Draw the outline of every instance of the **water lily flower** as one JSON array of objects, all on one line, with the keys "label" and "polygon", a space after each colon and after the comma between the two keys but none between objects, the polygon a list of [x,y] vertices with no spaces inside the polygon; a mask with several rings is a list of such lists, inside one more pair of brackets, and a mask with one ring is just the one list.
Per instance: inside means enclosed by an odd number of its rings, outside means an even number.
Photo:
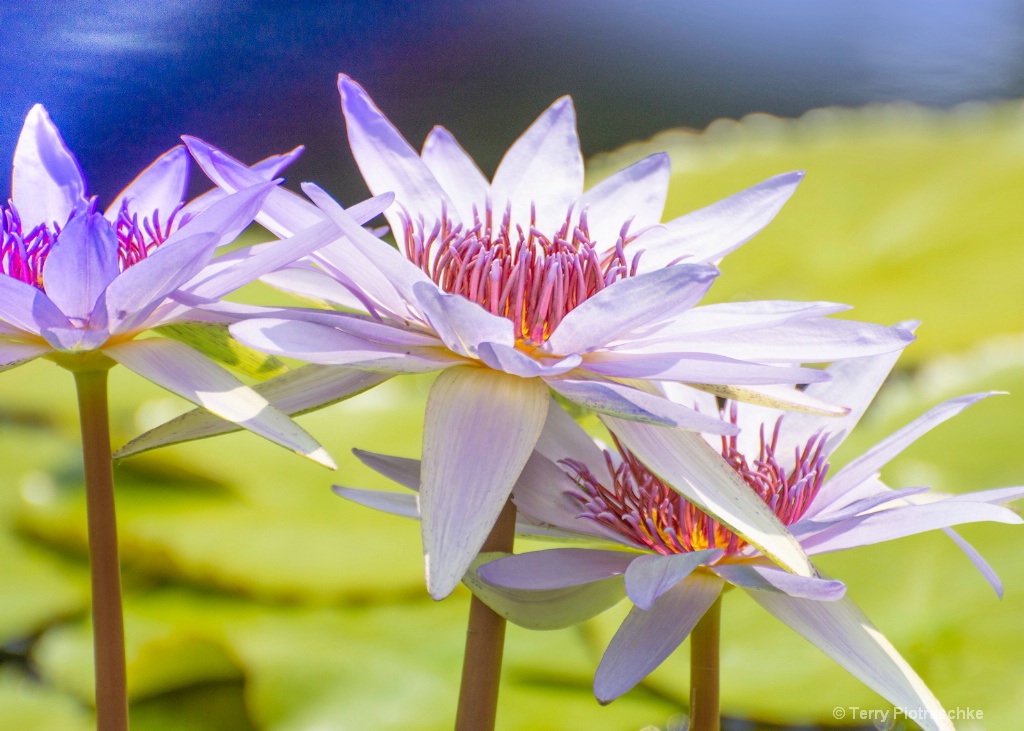
[{"label": "water lily flower", "polygon": [[[513,491],[522,534],[581,540],[607,548],[558,548],[498,558],[477,567],[464,578],[476,595],[509,620],[536,629],[554,629],[586,620],[626,597],[635,605],[607,647],[596,674],[594,688],[599,701],[610,702],[637,684],[676,649],[727,587],[738,587],[870,687],[929,729],[952,729],[943,708],[894,648],[845,594],[841,581],[789,573],[768,561],[756,548],[685,499],[663,473],[653,472],[620,443],[603,452],[571,419],[552,408],[544,433]],[[935,407],[829,476],[829,459],[855,425],[894,362],[890,355],[839,362],[829,368],[833,380],[807,387],[815,397],[832,398],[843,394],[852,411],[837,419],[731,402],[723,408],[729,420],[743,428],[738,436],[707,437],[721,452],[721,468],[731,470],[779,517],[810,555],[867,545],[935,529],[947,530],[1001,595],[999,580],[976,551],[948,528],[953,525],[982,521],[1021,524],[1020,516],[999,504],[1024,496],[1024,486],[946,496],[933,494],[925,487],[891,489],[880,480],[878,470],[916,439],[988,394],[959,397]],[[411,517],[418,515],[416,496],[336,487],[338,495],[368,506]],[[415,491],[421,483],[417,461],[359,452],[366,464]],[[701,405],[716,410],[713,398]]]},{"label": "water lily flower", "polygon": [[[157,327],[187,320],[235,321],[230,305],[201,311],[193,305],[214,303],[222,296],[328,242],[333,233],[315,230],[269,246],[249,247],[233,253],[225,262],[213,258],[219,246],[232,242],[251,221],[279,181],[271,180],[297,153],[269,158],[251,169],[256,184],[228,195],[219,189],[188,204],[183,201],[188,178],[189,154],[180,144],[160,157],[141,173],[101,215],[88,195],[80,166],[41,104],[34,106],[28,114],[15,151],[11,200],[0,216],[0,371],[43,356],[73,370],[113,361],[228,420],[324,464],[334,464],[315,440],[266,400],[208,358],[180,342],[164,338],[138,337]],[[378,200],[374,214],[390,200]]]},{"label": "water lily flower", "polygon": [[[773,385],[816,382],[827,376],[802,364],[901,349],[912,337],[904,330],[824,317],[846,308],[832,303],[757,302],[695,307],[719,273],[714,263],[756,234],[774,216],[800,183],[801,172],[778,176],[725,200],[661,225],[669,174],[668,156],[653,155],[583,192],[583,163],[570,99],[558,99],[508,150],[490,183],[447,131],[436,127],[418,155],[355,82],[341,75],[339,85],[352,151],[372,193],[395,191],[396,205],[385,211],[399,251],[364,230],[319,187],[307,183],[302,189],[347,238],[319,251],[317,259],[275,274],[268,281],[287,290],[357,312],[302,311],[238,323],[231,332],[248,346],[321,364],[386,374],[441,371],[427,401],[424,438],[423,533],[429,593],[440,599],[456,586],[494,524],[543,428],[551,392],[609,417],[730,435],[735,426],[650,392],[635,381],[670,380],[689,383],[716,394],[779,404]],[[793,571],[808,573],[807,559],[773,514],[729,479],[689,495]],[[189,141],[190,148],[210,178],[230,192],[254,183],[252,174],[211,147]],[[296,229],[317,216],[282,194],[270,194],[262,215],[282,232]],[[180,440],[218,429],[211,421],[191,417],[144,439],[134,449]],[[701,456],[693,470],[706,473],[708,455]],[[843,410],[815,402],[810,406],[837,414]],[[810,401],[791,390],[788,403]]]}]

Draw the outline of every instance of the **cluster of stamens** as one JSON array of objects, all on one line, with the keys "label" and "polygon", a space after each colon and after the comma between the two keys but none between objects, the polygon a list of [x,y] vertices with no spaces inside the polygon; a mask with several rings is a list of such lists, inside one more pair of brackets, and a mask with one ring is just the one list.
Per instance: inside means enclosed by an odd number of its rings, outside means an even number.
[{"label": "cluster of stamens", "polygon": [[[41,224],[27,232],[23,231],[22,221],[13,203],[9,202],[8,206],[0,210],[0,272],[44,291],[44,267],[46,259],[60,235],[61,226]],[[161,245],[172,232],[188,221],[189,215],[179,215],[183,204],[179,204],[163,222],[158,211],[154,211],[151,216],[140,221],[138,215],[129,213],[126,200],[120,211],[114,227],[118,243],[119,270],[122,271],[144,259],[157,247]],[[95,198],[90,203],[88,212],[92,214],[95,204]]]},{"label": "cluster of stamens", "polygon": [[547,340],[566,314],[596,293],[618,280],[636,274],[639,253],[628,262],[624,247],[638,236],[629,232],[630,220],[623,225],[615,245],[609,253],[601,254],[589,234],[586,210],[581,211],[575,224],[571,209],[556,233],[550,237],[536,227],[536,212],[532,207],[529,227],[511,226],[511,208],[507,206],[500,221],[496,220],[489,204],[481,217],[475,207],[473,224],[453,224],[445,211],[429,230],[422,218],[415,222],[407,215],[403,216],[404,247],[407,258],[418,266],[445,292],[463,295],[496,315],[510,319],[516,326],[516,338],[520,345],[535,347]]},{"label": "cluster of stamens", "polygon": [[[602,485],[583,463],[573,459],[561,461],[579,489],[566,493],[583,508],[578,517],[601,524],[634,543],[663,555],[682,553],[711,548],[722,548],[728,554],[736,554],[748,545],[744,540],[687,500],[652,473],[629,451],[616,440],[615,446],[621,458],[618,464],[609,451],[604,452],[612,482],[611,486]],[[794,466],[788,471],[777,461],[776,452],[782,420],[780,416],[768,440],[763,423],[760,430],[760,448],[756,459],[751,462],[738,450],[736,437],[722,437],[722,456],[786,526],[801,518],[817,494],[830,467],[823,452],[826,434],[820,433],[812,437],[801,450],[796,448]],[[736,410],[734,405],[726,414],[736,423]]]}]

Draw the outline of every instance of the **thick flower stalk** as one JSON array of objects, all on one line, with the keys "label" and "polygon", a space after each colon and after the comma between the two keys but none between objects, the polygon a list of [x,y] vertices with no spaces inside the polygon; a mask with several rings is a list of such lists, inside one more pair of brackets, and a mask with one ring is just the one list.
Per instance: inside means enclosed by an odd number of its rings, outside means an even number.
[{"label": "thick flower stalk", "polygon": [[[632,688],[674,651],[716,605],[727,587],[739,588],[873,689],[930,729],[952,729],[940,704],[893,647],[845,595],[843,583],[818,576],[800,576],[781,569],[743,538],[688,501],[671,479],[675,454],[665,454],[653,472],[620,441],[604,451],[569,418],[552,408],[542,437],[513,491],[521,533],[607,544],[607,548],[557,548],[496,559],[471,571],[465,579],[476,595],[510,620],[538,630],[562,627],[587,619],[628,596],[634,607],[607,647],[596,674],[594,688],[598,700],[608,703]],[[809,395],[830,400],[840,396],[852,407],[847,417],[827,418],[726,401],[722,416],[743,429],[738,436],[708,436],[707,445],[718,452],[721,469],[730,471],[785,524],[809,555],[847,549],[943,528],[959,544],[1001,595],[999,580],[975,550],[949,529],[954,525],[982,521],[1021,523],[1019,515],[1000,504],[1024,496],[1024,486],[947,496],[933,494],[925,487],[891,489],[877,477],[882,467],[917,438],[988,394],[961,397],[937,406],[832,474],[828,461],[860,417],[893,363],[892,355],[844,361],[829,368],[833,380],[808,387]],[[415,518],[416,497],[336,487],[337,493],[355,502]],[[414,461],[359,452],[368,465],[414,490],[420,486],[420,465]],[[699,396],[701,409],[718,410],[715,400]]]},{"label": "thick flower stalk", "polygon": [[[719,274],[713,263],[755,235],[793,194],[802,174],[786,174],[664,225],[659,224],[669,176],[667,155],[653,155],[583,192],[583,164],[570,100],[557,100],[508,151],[489,182],[446,130],[435,128],[418,155],[355,82],[342,75],[339,85],[352,151],[372,192],[394,191],[397,203],[385,212],[400,247],[396,250],[361,228],[321,188],[303,186],[317,208],[280,190],[267,197],[259,221],[282,235],[328,217],[346,237],[302,263],[265,279],[278,287],[355,312],[301,311],[240,323],[231,330],[243,343],[264,351],[373,374],[380,381],[394,374],[441,371],[428,398],[423,446],[424,474],[421,503],[428,589],[436,599],[451,593],[481,548],[536,443],[549,409],[549,391],[610,418],[724,434],[735,434],[736,426],[634,385],[654,379],[684,382],[720,395],[844,412],[789,390],[780,401],[773,385],[816,382],[828,376],[802,364],[901,349],[912,338],[906,330],[824,317],[846,308],[830,303],[758,302],[694,307]],[[690,490],[715,464],[700,451],[688,487],[689,497],[791,570],[809,574],[808,560],[773,513],[729,478]],[[254,184],[255,176],[236,161],[197,140],[187,142],[209,177],[230,193]],[[129,445],[138,450],[226,430],[215,421],[194,413]],[[307,410],[321,405],[321,395],[300,396],[301,380],[291,379],[288,409]],[[350,377],[354,388],[366,388],[366,381]]]}]

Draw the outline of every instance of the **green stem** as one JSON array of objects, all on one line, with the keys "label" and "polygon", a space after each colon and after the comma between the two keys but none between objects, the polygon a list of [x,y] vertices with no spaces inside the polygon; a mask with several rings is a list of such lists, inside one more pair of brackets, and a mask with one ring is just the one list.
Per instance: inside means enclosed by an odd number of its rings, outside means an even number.
[{"label": "green stem", "polygon": [[719,698],[720,670],[719,662],[720,652],[720,628],[722,596],[721,594],[698,622],[690,636],[691,650],[690,676],[691,680],[690,709],[690,731],[720,731],[720,702]]},{"label": "green stem", "polygon": [[128,710],[124,637],[111,453],[107,396],[107,369],[102,367],[96,370],[74,370],[79,406],[85,474],[92,599],[97,727],[98,731],[128,731]]},{"label": "green stem", "polygon": [[[455,731],[493,731],[495,724],[506,623],[505,619],[494,612],[474,595],[471,601],[457,715],[455,725]],[[514,545],[516,510],[510,498],[506,504],[493,529],[480,552],[511,552]]]}]

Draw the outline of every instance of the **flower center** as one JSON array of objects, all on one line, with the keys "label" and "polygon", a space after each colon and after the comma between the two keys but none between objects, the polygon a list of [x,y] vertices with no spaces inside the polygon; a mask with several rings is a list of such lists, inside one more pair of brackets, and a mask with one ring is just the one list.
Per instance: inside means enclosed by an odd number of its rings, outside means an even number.
[{"label": "flower center", "polygon": [[[41,224],[24,233],[22,222],[13,202],[9,201],[8,206],[0,210],[0,272],[44,291],[43,271],[46,259],[60,235],[61,226]],[[183,204],[179,204],[163,222],[158,209],[140,222],[137,215],[129,215],[126,201],[121,209],[114,227],[118,243],[119,270],[122,271],[144,259],[172,233],[189,219],[189,215],[179,216]]]},{"label": "flower center", "polygon": [[[609,528],[631,541],[663,555],[682,553],[709,548],[722,548],[728,554],[736,554],[748,545],[745,541],[691,503],[649,471],[637,458],[616,440],[615,445],[622,461],[616,466],[612,453],[605,451],[605,460],[613,477],[611,486],[602,485],[583,463],[570,459],[562,460],[579,489],[566,493],[578,502],[582,510],[578,517],[594,521]],[[796,450],[794,465],[788,473],[775,456],[782,420],[781,416],[768,440],[763,423],[760,430],[760,448],[757,457],[751,461],[737,449],[737,437],[722,437],[722,455],[731,466],[787,526],[802,518],[822,485],[829,466],[822,452],[827,434],[819,433],[812,437],[803,448]],[[735,405],[727,412],[732,422],[736,423]]]},{"label": "flower center", "polygon": [[525,229],[519,225],[512,229],[510,207],[498,222],[488,204],[482,218],[475,209],[472,225],[453,224],[443,209],[441,219],[428,230],[424,219],[413,222],[407,213],[403,215],[404,248],[407,258],[424,271],[445,292],[464,296],[496,315],[510,319],[515,324],[517,344],[527,349],[538,346],[548,339],[565,315],[584,301],[619,279],[635,275],[640,253],[627,262],[624,247],[640,234],[629,234],[630,220],[624,224],[613,249],[602,254],[590,237],[585,209],[574,224],[571,208],[562,226],[551,236],[535,228],[535,209],[531,209],[531,224]]}]

